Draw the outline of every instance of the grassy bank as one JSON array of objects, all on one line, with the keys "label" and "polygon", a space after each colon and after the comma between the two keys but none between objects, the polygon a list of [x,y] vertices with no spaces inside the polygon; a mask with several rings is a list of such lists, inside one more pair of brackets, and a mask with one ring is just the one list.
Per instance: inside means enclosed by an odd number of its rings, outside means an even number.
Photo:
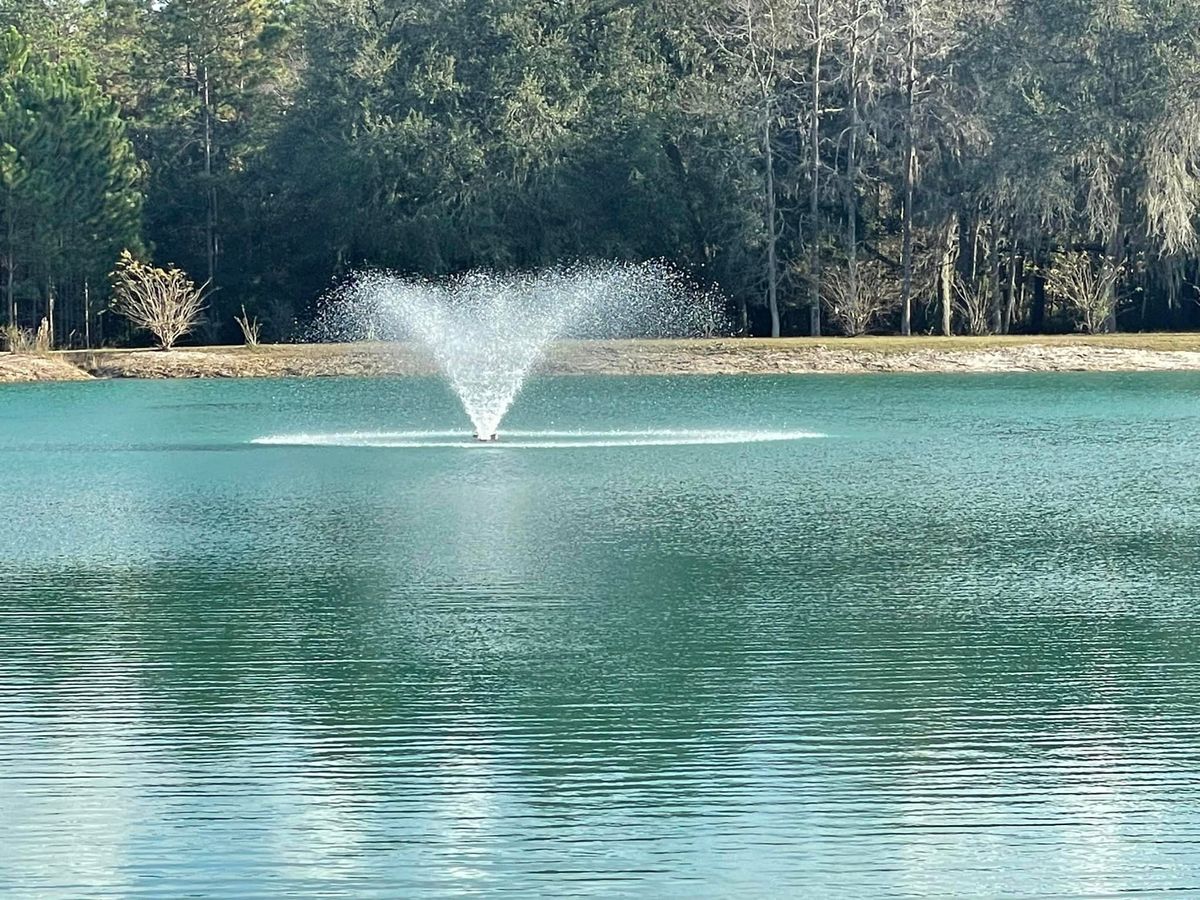
[{"label": "grassy bank", "polygon": [[[553,345],[540,370],[556,374],[738,374],[1013,371],[1121,371],[1171,369],[1200,369],[1200,333],[952,337],[901,337],[568,341]],[[54,352],[43,356],[0,354],[0,382],[105,378],[285,377],[408,375],[432,373],[430,361],[416,348],[404,344],[271,344],[253,349],[229,346],[189,347],[166,352],[138,349]]]},{"label": "grassy bank", "polygon": [[1200,332],[1166,333],[1128,333],[1102,334],[951,336],[921,335],[902,337],[897,335],[823,338],[751,338],[738,341],[752,347],[826,346],[832,349],[860,350],[881,353],[913,352],[923,350],[964,351],[1036,346],[1053,347],[1095,347],[1170,352],[1200,352]]}]

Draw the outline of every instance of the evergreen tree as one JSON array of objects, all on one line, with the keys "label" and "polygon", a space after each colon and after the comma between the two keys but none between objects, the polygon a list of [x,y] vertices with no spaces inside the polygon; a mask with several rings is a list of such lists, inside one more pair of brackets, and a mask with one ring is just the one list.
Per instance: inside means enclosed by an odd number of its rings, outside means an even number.
[{"label": "evergreen tree", "polygon": [[103,93],[84,65],[76,61],[52,62],[32,51],[27,40],[13,28],[0,35],[0,219],[3,223],[4,298],[8,323],[17,324],[19,297],[44,301],[53,326],[49,308],[57,292],[87,281],[99,283],[122,247],[138,245],[141,213],[140,172],[115,103]]}]

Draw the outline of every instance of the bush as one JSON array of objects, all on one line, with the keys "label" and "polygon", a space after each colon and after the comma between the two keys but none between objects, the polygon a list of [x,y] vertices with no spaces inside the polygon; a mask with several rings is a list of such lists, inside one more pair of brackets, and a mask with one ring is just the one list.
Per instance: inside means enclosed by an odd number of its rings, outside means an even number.
[{"label": "bush", "polygon": [[0,331],[5,349],[13,353],[32,354],[44,354],[50,352],[50,329],[48,320],[43,318],[37,330],[23,329],[15,325],[7,325]]},{"label": "bush", "polygon": [[242,312],[240,317],[235,315],[234,320],[238,325],[243,335],[244,341],[246,347],[252,349],[258,346],[260,342],[261,324],[257,317],[251,319],[246,312],[244,304],[241,308]]},{"label": "bush", "polygon": [[197,287],[183,271],[175,267],[161,269],[138,261],[127,250],[122,252],[116,269],[112,274],[114,289],[113,308],[136,326],[148,330],[157,338],[160,349],[169,349],[201,321],[208,283]]},{"label": "bush", "polygon": [[829,318],[845,335],[852,336],[864,334],[885,314],[895,309],[899,302],[898,286],[895,279],[888,277],[881,264],[873,260],[864,260],[857,264],[856,285],[852,288],[847,270],[837,269],[828,272],[821,286],[821,292]]},{"label": "bush", "polygon": [[984,281],[968,281],[956,274],[954,280],[955,305],[965,323],[967,334],[972,335],[985,335],[991,333],[990,311],[991,307],[989,285]]},{"label": "bush", "polygon": [[1117,295],[1116,287],[1124,268],[1110,258],[1102,257],[1097,266],[1088,252],[1078,251],[1053,254],[1050,267],[1046,273],[1046,286],[1050,293],[1062,301],[1072,312],[1077,322],[1087,333],[1098,333],[1106,330],[1115,311]]}]

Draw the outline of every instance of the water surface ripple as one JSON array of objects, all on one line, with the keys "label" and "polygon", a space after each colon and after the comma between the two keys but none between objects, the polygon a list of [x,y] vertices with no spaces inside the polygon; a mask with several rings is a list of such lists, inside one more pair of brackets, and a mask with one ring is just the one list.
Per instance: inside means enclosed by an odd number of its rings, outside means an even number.
[{"label": "water surface ripple", "polygon": [[463,432],[453,396],[430,380],[131,382],[6,388],[0,411],[0,561],[0,895],[17,898],[179,896],[1111,897],[1200,894],[1200,466],[1200,377],[1160,374],[534,380],[508,422],[516,432],[754,432],[824,434],[824,439],[561,449],[546,453],[364,452],[355,447],[251,443],[264,435]]}]

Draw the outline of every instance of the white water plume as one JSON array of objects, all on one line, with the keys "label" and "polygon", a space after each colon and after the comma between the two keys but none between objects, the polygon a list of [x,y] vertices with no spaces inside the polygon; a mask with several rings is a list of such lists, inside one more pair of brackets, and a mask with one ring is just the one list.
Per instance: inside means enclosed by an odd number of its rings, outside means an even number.
[{"label": "white water plume", "polygon": [[727,329],[721,299],[714,293],[695,290],[678,272],[658,263],[574,266],[514,275],[474,272],[445,281],[413,280],[386,273],[367,273],[332,298],[318,318],[318,336],[323,339],[413,341],[423,347],[457,394],[480,440],[494,439],[501,423],[528,376],[557,338],[680,337],[722,333]]},{"label": "white water plume", "polygon": [[[826,437],[822,433],[796,430],[701,429],[652,429],[646,430],[574,431],[512,431],[505,434],[504,449],[546,449],[715,445],[782,442]],[[252,443],[263,445],[418,449],[429,448],[475,448],[480,442],[469,440],[461,432],[433,430],[429,431],[372,431],[277,434],[254,438]]]}]

